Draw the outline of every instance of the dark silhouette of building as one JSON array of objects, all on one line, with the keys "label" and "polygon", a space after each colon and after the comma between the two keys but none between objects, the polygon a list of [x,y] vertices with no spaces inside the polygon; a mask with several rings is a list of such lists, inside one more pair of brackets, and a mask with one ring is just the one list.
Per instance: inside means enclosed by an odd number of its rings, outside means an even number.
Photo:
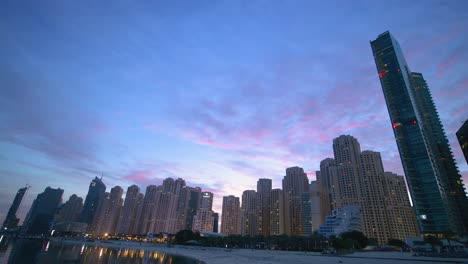
[{"label": "dark silhouette of building", "polygon": [[403,166],[413,202],[420,231],[424,234],[437,234],[451,232],[461,234],[468,231],[468,203],[461,177],[453,157],[450,147],[426,82],[420,73],[411,72],[408,66],[398,43],[392,35],[387,31],[371,42],[372,49],[379,76]]},{"label": "dark silhouette of building", "polygon": [[2,230],[6,230],[15,229],[18,227],[19,219],[16,215],[18,209],[21,204],[23,198],[29,186],[25,186],[27,187],[20,188],[17,193],[9,210],[2,226]]},{"label": "dark silhouette of building", "polygon": [[456,135],[463,153],[466,161],[468,164],[468,118],[456,133]]},{"label": "dark silhouette of building", "polygon": [[74,194],[70,196],[69,200],[60,206],[55,217],[55,222],[61,222],[70,221],[74,222],[79,221],[80,213],[83,207],[83,199],[75,194]]},{"label": "dark silhouette of building", "polygon": [[55,213],[62,200],[63,190],[59,188],[55,189],[47,187],[44,192],[39,194],[33,203],[23,226],[23,232],[27,234],[34,235],[41,235],[45,236],[49,235],[50,230],[52,226]]},{"label": "dark silhouette of building", "polygon": [[87,195],[85,201],[80,217],[80,221],[86,223],[90,226],[92,223],[95,216],[98,205],[100,200],[104,195],[106,188],[105,184],[102,182],[102,178],[95,177],[92,181],[89,186],[89,190]]},{"label": "dark silhouette of building", "polygon": [[220,213],[215,213],[214,211],[213,216],[213,231],[214,233],[218,233],[219,232],[218,230],[219,214]]}]

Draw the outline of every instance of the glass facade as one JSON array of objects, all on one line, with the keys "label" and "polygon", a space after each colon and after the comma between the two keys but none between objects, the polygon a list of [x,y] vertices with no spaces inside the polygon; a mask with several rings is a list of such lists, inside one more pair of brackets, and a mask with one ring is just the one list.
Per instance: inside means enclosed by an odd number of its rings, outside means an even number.
[{"label": "glass facade", "polygon": [[437,234],[450,232],[459,233],[466,232],[468,223],[466,213],[468,209],[464,188],[450,148],[426,83],[424,79],[420,73],[411,73],[398,43],[389,32],[385,32],[371,43],[374,57],[396,140],[415,210],[418,223],[421,233],[428,234]]}]

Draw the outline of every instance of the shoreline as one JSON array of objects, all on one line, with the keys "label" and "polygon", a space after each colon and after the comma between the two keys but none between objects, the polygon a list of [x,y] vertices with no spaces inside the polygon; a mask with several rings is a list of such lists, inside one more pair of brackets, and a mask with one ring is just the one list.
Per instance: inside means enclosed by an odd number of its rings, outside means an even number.
[{"label": "shoreline", "polygon": [[284,263],[299,264],[321,263],[325,264],[329,263],[364,264],[372,264],[377,262],[381,264],[412,263],[430,262],[431,263],[468,263],[468,259],[456,258],[415,257],[408,252],[358,252],[347,255],[322,255],[321,253],[313,252],[285,251],[260,250],[244,249],[229,249],[210,247],[206,247],[175,245],[167,248],[167,244],[158,244],[142,242],[97,240],[93,241],[74,240],[64,239],[51,239],[51,242],[56,243],[95,246],[118,249],[122,248],[140,250],[154,251],[174,255],[178,255],[193,258],[207,264],[234,264],[246,262],[254,264],[280,264]]}]

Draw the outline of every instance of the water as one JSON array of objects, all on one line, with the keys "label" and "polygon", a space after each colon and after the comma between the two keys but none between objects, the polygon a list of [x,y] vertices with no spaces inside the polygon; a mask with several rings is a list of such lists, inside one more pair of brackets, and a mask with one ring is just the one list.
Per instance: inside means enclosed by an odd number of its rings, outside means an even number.
[{"label": "water", "polygon": [[93,246],[81,244],[64,244],[55,242],[17,239],[18,240],[8,240],[4,238],[0,243],[0,264],[51,264],[55,263],[60,264],[79,264],[83,263],[88,264],[149,264],[200,264],[201,262],[194,259],[175,255],[171,255],[155,251],[128,249],[123,248],[119,249],[114,249],[97,246]]}]

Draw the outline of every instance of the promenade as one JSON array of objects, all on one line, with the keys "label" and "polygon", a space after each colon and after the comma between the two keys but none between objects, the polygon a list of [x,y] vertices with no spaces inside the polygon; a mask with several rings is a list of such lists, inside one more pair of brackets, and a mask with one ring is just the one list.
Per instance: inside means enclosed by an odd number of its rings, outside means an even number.
[{"label": "promenade", "polygon": [[416,257],[408,252],[359,252],[352,254],[341,256],[329,256],[314,252],[280,251],[241,249],[230,249],[203,247],[187,246],[179,246],[169,247],[166,245],[161,245],[149,243],[130,242],[124,241],[100,241],[88,242],[69,240],[58,240],[54,243],[63,243],[95,245],[98,246],[116,248],[139,249],[186,256],[195,258],[209,264],[309,264],[313,263],[328,264],[346,263],[347,264],[399,264],[412,263],[416,264],[421,263],[464,263],[468,264],[468,259],[446,258]]}]

